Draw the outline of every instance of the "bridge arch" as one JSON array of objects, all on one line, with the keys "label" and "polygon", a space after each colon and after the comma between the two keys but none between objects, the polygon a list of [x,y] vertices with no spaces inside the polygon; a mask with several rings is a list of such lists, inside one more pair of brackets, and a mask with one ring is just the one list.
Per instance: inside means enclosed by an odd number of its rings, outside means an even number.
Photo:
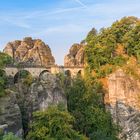
[{"label": "bridge arch", "polygon": [[39,74],[39,78],[45,73],[50,73],[50,71],[48,70],[44,70]]},{"label": "bridge arch", "polygon": [[71,77],[71,71],[69,70],[65,70],[65,76]]},{"label": "bridge arch", "polygon": [[18,80],[26,78],[29,76],[33,77],[32,76],[32,74],[28,71],[23,69],[23,70],[18,71],[14,76],[14,84],[19,82],[18,81]]},{"label": "bridge arch", "polygon": [[78,78],[80,76],[82,76],[82,70],[79,70],[77,73]]}]

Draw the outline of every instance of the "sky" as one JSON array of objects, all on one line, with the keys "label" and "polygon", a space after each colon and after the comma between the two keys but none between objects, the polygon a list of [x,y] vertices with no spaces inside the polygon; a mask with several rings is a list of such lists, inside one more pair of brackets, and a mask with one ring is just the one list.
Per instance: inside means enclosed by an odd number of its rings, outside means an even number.
[{"label": "sky", "polygon": [[0,50],[2,51],[3,49],[9,41],[21,40],[25,37],[29,37],[30,36],[35,39],[37,38],[42,39],[45,43],[49,45],[52,51],[52,53],[55,58],[57,64],[62,65],[63,63],[64,57],[68,52],[69,49],[73,43],[78,43],[85,38],[88,32],[94,27],[98,30],[103,27],[107,27],[111,25],[115,21],[125,16],[133,16],[140,17],[140,0],[1,0],[0,3]]}]

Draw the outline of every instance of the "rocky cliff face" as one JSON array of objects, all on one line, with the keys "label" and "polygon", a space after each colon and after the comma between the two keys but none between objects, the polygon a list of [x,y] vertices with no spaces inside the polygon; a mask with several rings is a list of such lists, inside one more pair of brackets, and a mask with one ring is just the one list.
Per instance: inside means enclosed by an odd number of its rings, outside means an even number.
[{"label": "rocky cliff face", "polygon": [[65,56],[64,61],[64,66],[83,66],[84,64],[84,45],[80,44],[76,44],[72,45],[72,46],[69,51],[69,54]]},{"label": "rocky cliff face", "polygon": [[32,39],[31,37],[27,37],[23,39],[23,41],[18,40],[11,42],[9,42],[6,46],[4,50],[4,52],[11,56],[14,60],[16,64],[17,63],[22,62],[31,65],[40,65],[45,66],[50,65],[54,65],[55,61],[53,56],[52,55],[51,51],[48,45],[45,44],[42,40],[38,39]]},{"label": "rocky cliff face", "polygon": [[122,129],[122,133],[120,135],[120,139],[123,140],[139,140],[140,136],[140,82],[137,80],[127,75],[120,69],[115,72],[108,77],[108,93],[106,94],[105,101],[107,105],[108,103],[107,107],[110,111],[113,117],[114,121],[120,125]]},{"label": "rocky cliff face", "polygon": [[[1,109],[0,116],[0,126],[4,126],[3,125],[7,126],[7,127],[6,131],[10,131],[16,134],[21,137],[23,133],[26,134],[29,124],[32,119],[32,114],[34,111],[41,110],[46,110],[49,105],[55,105],[59,103],[64,103],[62,104],[66,105],[66,99],[64,95],[64,92],[60,84],[60,83],[59,79],[55,76],[47,72],[45,72],[40,75],[40,77],[29,86],[23,84],[22,81],[18,81],[12,88],[8,96],[6,97],[0,98],[0,105]],[[12,90],[14,87],[14,91]],[[10,94],[11,92],[14,94]]]},{"label": "rocky cliff face", "polygon": [[16,97],[14,93],[15,92],[10,91],[9,95],[0,98],[0,128],[4,130],[5,133],[7,131],[12,132],[21,137],[23,132],[22,119],[20,109],[17,102]]}]

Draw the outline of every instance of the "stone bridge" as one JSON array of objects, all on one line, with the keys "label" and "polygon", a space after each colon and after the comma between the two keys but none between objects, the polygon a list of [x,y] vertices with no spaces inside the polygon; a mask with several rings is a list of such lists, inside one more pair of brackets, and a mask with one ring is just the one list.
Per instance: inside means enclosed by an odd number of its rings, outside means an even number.
[{"label": "stone bridge", "polygon": [[84,75],[84,67],[73,66],[73,67],[56,66],[50,66],[46,67],[38,66],[25,66],[21,68],[19,68],[15,66],[6,66],[4,70],[7,76],[15,77],[16,74],[20,71],[27,71],[34,77],[38,77],[44,72],[49,72],[53,74],[64,73],[62,74],[68,75],[72,77],[75,77],[77,74]]}]

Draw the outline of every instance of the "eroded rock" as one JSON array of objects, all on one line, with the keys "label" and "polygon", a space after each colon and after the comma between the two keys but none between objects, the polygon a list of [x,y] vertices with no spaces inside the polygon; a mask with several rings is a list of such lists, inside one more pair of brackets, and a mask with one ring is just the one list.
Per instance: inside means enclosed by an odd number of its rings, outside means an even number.
[{"label": "eroded rock", "polygon": [[[0,126],[4,128],[6,132],[12,132],[17,135],[21,137],[23,136],[21,135],[26,135],[28,131],[29,125],[32,120],[32,118],[33,112],[38,111],[45,111],[48,107],[50,105],[56,105],[60,103],[64,104],[64,106],[67,106],[66,97],[65,97],[63,88],[61,87],[59,79],[54,75],[50,74],[52,73],[45,72],[43,73],[42,73],[38,79],[34,80],[32,84],[30,86],[25,84],[23,84],[23,80],[22,79],[17,82],[12,88],[8,90],[9,95],[1,98],[0,99]],[[6,127],[6,128],[3,127],[7,126]]]},{"label": "eroded rock", "polygon": [[22,40],[23,41],[18,40],[8,43],[4,49],[4,52],[11,56],[14,60],[16,64],[17,63],[22,62],[31,66],[31,65],[35,65],[44,66],[53,65],[55,64],[55,60],[48,45],[45,44],[42,40],[38,39],[32,39],[31,37],[27,37]]},{"label": "eroded rock", "polygon": [[64,61],[64,66],[84,66],[84,45],[82,44],[76,44],[72,45],[72,46],[69,51],[69,54],[65,56]]},{"label": "eroded rock", "polygon": [[21,112],[16,100],[15,93],[11,91],[10,92],[7,96],[3,97],[0,98],[0,128],[3,129],[4,132],[12,132],[18,136],[21,137],[23,136],[23,132],[22,119]]},{"label": "eroded rock", "polygon": [[140,138],[140,97],[140,86],[139,81],[129,76],[122,71],[124,70],[119,69],[108,77],[108,92],[106,96],[105,97],[105,103],[110,105],[106,107],[110,110],[110,111],[112,115],[113,119],[122,129],[122,130],[119,137],[120,137],[121,140],[139,140]]}]

